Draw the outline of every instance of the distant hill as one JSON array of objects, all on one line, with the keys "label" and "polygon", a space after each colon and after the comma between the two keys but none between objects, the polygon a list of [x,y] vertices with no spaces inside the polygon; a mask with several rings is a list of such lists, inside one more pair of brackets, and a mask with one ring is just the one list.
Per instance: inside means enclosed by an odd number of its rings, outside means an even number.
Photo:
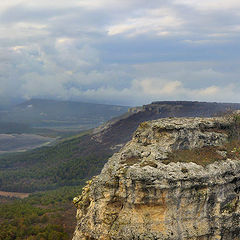
[{"label": "distant hill", "polygon": [[76,185],[80,184],[90,177],[99,173],[107,159],[130,139],[140,122],[166,117],[193,117],[200,116],[208,117],[218,115],[228,111],[240,109],[240,104],[222,103],[192,102],[185,102],[181,101],[169,102],[155,102],[151,104],[129,109],[129,112],[108,122],[97,128],[93,132],[83,135],[70,138],[54,146],[49,147],[45,147],[24,153],[0,157],[0,190],[11,191],[20,191],[24,192],[48,189],[56,188],[67,185]]},{"label": "distant hill", "polygon": [[27,124],[33,127],[76,127],[80,129],[86,129],[98,126],[99,125],[114,117],[118,116],[124,113],[128,110],[128,106],[122,106],[99,104],[78,102],[64,101],[47,100],[39,99],[32,99],[16,106],[15,106],[8,110],[0,111],[0,122],[14,122]]}]

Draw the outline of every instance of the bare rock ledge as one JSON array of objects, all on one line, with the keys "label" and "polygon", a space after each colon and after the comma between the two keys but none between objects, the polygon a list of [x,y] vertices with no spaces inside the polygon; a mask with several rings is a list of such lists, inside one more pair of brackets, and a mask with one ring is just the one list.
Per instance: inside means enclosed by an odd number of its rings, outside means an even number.
[{"label": "bare rock ledge", "polygon": [[142,123],[136,131],[131,141],[126,144],[120,151],[112,156],[104,167],[101,173],[88,182],[80,196],[74,198],[74,203],[77,207],[77,226],[72,240],[128,240],[132,239],[141,240],[183,240],[187,239],[194,240],[240,240],[240,161],[236,153],[235,157],[229,158],[226,152],[217,150],[223,159],[216,161],[205,166],[191,162],[176,162],[164,163],[170,153],[179,150],[222,146],[238,135],[238,129],[235,117],[229,118],[168,118]]}]

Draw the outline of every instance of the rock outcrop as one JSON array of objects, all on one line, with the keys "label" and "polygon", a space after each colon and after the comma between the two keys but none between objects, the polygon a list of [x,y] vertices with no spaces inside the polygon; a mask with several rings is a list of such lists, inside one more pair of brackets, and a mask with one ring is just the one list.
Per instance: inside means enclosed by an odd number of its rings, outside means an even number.
[{"label": "rock outcrop", "polygon": [[[148,239],[175,240],[181,239],[202,240],[240,240],[240,161],[238,157],[240,151],[238,137],[238,124],[235,117],[230,118],[170,118],[141,123],[133,137],[120,151],[112,156],[99,175],[90,180],[84,188],[81,196],[74,198],[74,203],[77,207],[77,226],[72,240],[111,240],[128,240],[133,239],[144,240]],[[170,155],[178,151],[200,149],[208,151],[209,146],[219,157],[217,161],[213,160],[208,164],[204,165],[198,162],[175,161],[164,162],[170,159]],[[235,145],[233,149],[232,141]]]}]

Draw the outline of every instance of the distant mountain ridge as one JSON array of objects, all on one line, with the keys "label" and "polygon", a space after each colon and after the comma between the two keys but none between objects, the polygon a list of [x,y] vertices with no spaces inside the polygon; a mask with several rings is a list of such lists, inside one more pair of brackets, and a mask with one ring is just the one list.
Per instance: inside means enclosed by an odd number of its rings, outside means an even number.
[{"label": "distant mountain ridge", "polygon": [[31,126],[38,127],[46,127],[65,126],[78,125],[84,129],[95,127],[112,118],[122,114],[128,110],[128,106],[123,106],[100,104],[66,101],[47,100],[39,99],[32,99],[17,105],[8,110],[0,112],[0,122],[15,122],[27,124]]}]

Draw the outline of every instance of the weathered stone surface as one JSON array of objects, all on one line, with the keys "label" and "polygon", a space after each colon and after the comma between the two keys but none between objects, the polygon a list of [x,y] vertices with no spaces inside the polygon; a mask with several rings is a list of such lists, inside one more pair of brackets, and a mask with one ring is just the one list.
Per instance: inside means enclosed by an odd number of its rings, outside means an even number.
[{"label": "weathered stone surface", "polygon": [[124,146],[119,153],[113,155],[103,169],[100,175],[95,177],[86,185],[81,196],[75,198],[74,202],[77,207],[77,226],[72,240],[101,240],[154,239],[169,240],[174,239],[207,240],[235,240],[240,239],[240,163],[239,159],[227,159],[210,164],[205,167],[193,163],[173,162],[167,165],[162,162],[167,157],[169,152],[180,149],[189,149],[207,146],[219,146],[228,141],[229,130],[232,126],[232,120],[221,118],[169,118],[142,123],[134,134],[133,139]]}]

